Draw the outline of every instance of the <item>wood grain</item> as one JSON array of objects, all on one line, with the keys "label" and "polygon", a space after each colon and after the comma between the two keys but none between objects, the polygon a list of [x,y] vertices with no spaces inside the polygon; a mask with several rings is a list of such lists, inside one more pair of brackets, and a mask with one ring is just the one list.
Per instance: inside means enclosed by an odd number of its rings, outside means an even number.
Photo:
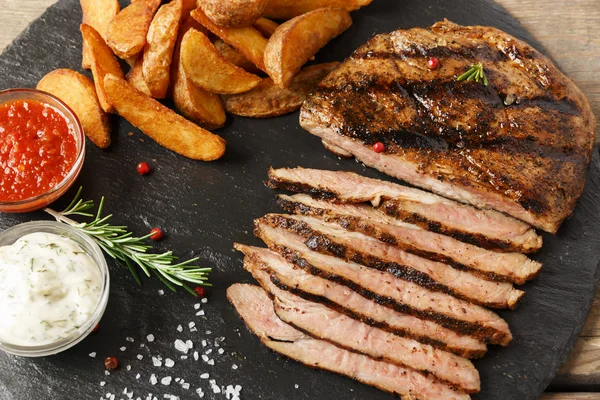
[{"label": "wood grain", "polygon": [[[600,36],[597,31],[600,20],[600,0],[496,0],[504,6],[542,43],[561,69],[575,81],[584,91],[591,103],[595,114],[600,117]],[[573,387],[579,384],[592,384],[600,386],[600,293],[599,293],[582,335],[572,356],[562,369],[554,384]],[[56,0],[0,0],[0,51],[6,47],[29,23],[43,13]],[[539,400],[583,400],[600,399],[600,393],[547,393]],[[600,139],[600,129],[597,129],[597,139]]]}]

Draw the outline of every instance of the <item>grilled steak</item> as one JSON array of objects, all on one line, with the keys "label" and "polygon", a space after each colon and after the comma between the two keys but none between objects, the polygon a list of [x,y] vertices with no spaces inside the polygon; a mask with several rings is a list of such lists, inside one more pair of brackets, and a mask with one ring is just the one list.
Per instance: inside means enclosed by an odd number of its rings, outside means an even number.
[{"label": "grilled steak", "polygon": [[341,348],[367,355],[376,359],[431,374],[455,388],[470,393],[477,393],[480,389],[480,381],[478,372],[470,361],[452,354],[412,340],[394,335],[351,318],[320,303],[309,301],[277,287],[271,280],[269,272],[256,268],[253,273],[254,277],[273,298],[275,312],[282,321],[318,339],[329,341]]},{"label": "grilled steak", "polygon": [[[301,108],[300,123],[307,130],[366,164],[392,176],[452,199],[504,212],[549,232],[555,233],[564,219],[572,213],[576,201],[583,191],[594,140],[595,120],[587,100],[580,90],[543,55],[525,43],[495,28],[478,26],[464,27],[444,20],[427,29],[415,28],[376,36],[357,50],[313,91]],[[490,85],[471,81],[458,81],[457,77],[479,62],[483,64]],[[432,71],[426,67],[430,56],[440,59],[440,67]],[[371,147],[377,142],[385,143],[385,151],[377,154]]]},{"label": "grilled steak", "polygon": [[315,199],[303,193],[291,196],[283,195],[278,196],[278,204],[285,210],[291,213],[314,216],[321,218],[326,221],[333,222],[346,229],[364,234],[394,245],[406,251],[434,261],[442,262],[462,270],[466,270],[485,279],[522,284],[531,279],[540,271],[541,264],[529,259],[525,255],[517,253],[498,253],[458,241],[450,237],[425,230],[415,225],[402,222],[386,215],[382,212],[369,206],[360,204],[341,204]]},{"label": "grilled steak", "polygon": [[457,270],[445,264],[431,261],[403,251],[396,247],[356,232],[348,232],[334,224],[325,222],[313,217],[292,215],[269,214],[260,220],[274,227],[281,227],[301,235],[305,239],[305,245],[312,250],[338,257],[389,273],[403,280],[417,284],[430,290],[448,294],[478,304],[493,308],[514,308],[525,293],[515,289],[511,283],[495,282],[479,278],[467,272]]},{"label": "grilled steak", "polygon": [[428,230],[454,237],[459,240],[483,247],[506,251],[531,252],[537,251],[542,246],[542,240],[530,226],[523,222],[491,210],[480,210],[473,207],[452,201],[430,193],[389,182],[368,178],[349,172],[329,171],[299,168],[293,169],[270,169],[267,185],[274,188],[307,193],[314,197],[346,203],[370,202],[375,206],[380,206],[384,211],[392,213],[394,217],[406,222],[418,225]]},{"label": "grilled steak", "polygon": [[265,345],[275,351],[309,366],[338,373],[388,392],[400,394],[404,399],[411,400],[468,400],[471,396],[450,389],[447,385],[413,370],[373,359],[369,357],[345,350],[325,341],[312,338],[284,323],[276,316],[272,303],[263,289],[252,285],[235,284],[228,288],[227,297],[252,332],[256,334]]},{"label": "grilled steak", "polygon": [[272,273],[271,279],[279,287],[289,291],[303,298],[322,303],[353,318],[396,335],[413,339],[467,358],[480,358],[486,353],[486,346],[478,340],[465,335],[461,335],[434,322],[417,318],[408,314],[401,313],[370,300],[345,286],[312,274],[292,264],[277,254],[267,249],[247,246],[236,244],[235,247],[246,255],[244,267],[255,276],[257,269],[263,269]]},{"label": "grilled steak", "polygon": [[343,284],[364,295],[398,311],[436,322],[448,328],[494,344],[506,345],[513,339],[507,323],[496,314],[484,308],[446,294],[432,291],[413,283],[399,279],[391,274],[309,250],[304,244],[301,236],[281,228],[274,228],[257,220],[254,233],[259,237],[274,251],[278,252],[295,264],[323,277]]}]

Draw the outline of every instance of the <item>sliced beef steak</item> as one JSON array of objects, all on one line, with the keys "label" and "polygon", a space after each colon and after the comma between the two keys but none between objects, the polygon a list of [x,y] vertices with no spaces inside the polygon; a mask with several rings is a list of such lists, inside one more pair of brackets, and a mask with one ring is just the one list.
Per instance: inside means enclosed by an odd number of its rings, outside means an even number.
[{"label": "sliced beef steak", "polygon": [[282,322],[275,314],[272,303],[263,289],[254,285],[235,284],[227,289],[227,297],[252,332],[256,334],[265,345],[275,351],[311,367],[331,371],[349,377],[391,393],[396,393],[408,400],[469,400],[470,395],[453,390],[443,383],[433,378],[407,368],[375,360],[367,356],[345,350],[326,341],[315,339]]},{"label": "sliced beef steak", "polygon": [[402,280],[391,274],[309,250],[305,245],[302,237],[285,229],[272,227],[257,220],[254,233],[259,237],[273,250],[278,252],[295,264],[326,278],[343,284],[364,295],[398,311],[436,322],[448,328],[494,344],[507,345],[513,338],[506,322],[496,314],[482,307],[444,293],[435,292],[413,283]]},{"label": "sliced beef steak", "polygon": [[[495,28],[478,26],[463,27],[445,20],[428,29],[416,28],[376,36],[357,50],[313,91],[301,109],[300,124],[335,148],[352,155],[365,164],[397,178],[447,197],[482,208],[499,210],[549,232],[555,233],[564,219],[572,213],[576,201],[582,193],[594,140],[595,120],[587,100],[580,90],[543,55],[527,44]],[[472,81],[458,81],[457,77],[481,61],[490,84]],[[439,69],[431,70],[426,66],[430,56],[440,59]],[[385,145],[385,152],[375,153],[371,147],[378,141]]]},{"label": "sliced beef steak", "polygon": [[251,274],[255,275],[257,269],[262,269],[272,274],[271,279],[279,287],[306,299],[322,303],[353,318],[396,335],[413,339],[421,343],[433,346],[467,358],[478,358],[483,356],[487,350],[485,344],[469,336],[460,334],[431,321],[418,318],[409,314],[401,313],[371,300],[341,284],[311,274],[305,270],[289,262],[279,255],[267,249],[236,244],[235,247],[246,255],[244,266]]},{"label": "sliced beef steak", "polygon": [[297,215],[268,214],[260,220],[272,226],[284,228],[300,235],[305,239],[305,245],[312,250],[338,257],[389,273],[400,279],[422,286],[430,290],[448,294],[478,304],[493,308],[514,308],[525,293],[515,289],[511,283],[497,282],[482,279],[467,272],[455,269],[445,264],[425,259],[373,238],[356,232],[348,232],[337,225],[320,220],[314,217]]},{"label": "sliced beef steak", "polygon": [[274,298],[275,312],[281,320],[300,330],[309,334],[317,339],[327,340],[342,348],[370,356],[375,359],[406,367],[432,375],[458,389],[470,393],[477,393],[480,389],[480,381],[478,372],[470,361],[450,353],[416,341],[398,336],[363,323],[320,303],[306,300],[287,291],[281,289],[274,284],[268,271],[256,268],[253,273],[254,277],[269,294]]},{"label": "sliced beef steak", "polygon": [[522,284],[536,276],[542,265],[519,253],[498,253],[459,241],[447,236],[425,230],[416,225],[405,223],[399,220],[388,216],[379,210],[363,204],[340,204],[316,199],[304,194],[297,194],[292,196],[282,195],[278,196],[278,204],[285,210],[291,213],[314,216],[329,222],[333,222],[348,230],[362,233],[398,247],[408,252],[421,256],[430,260],[442,262],[461,270],[465,270],[489,280]]},{"label": "sliced beef steak", "polygon": [[418,225],[428,230],[454,237],[461,241],[501,251],[534,252],[541,248],[542,239],[530,226],[523,222],[495,211],[479,209],[420,190],[393,183],[365,177],[349,172],[320,170],[299,168],[283,169],[270,169],[267,185],[272,188],[276,188],[298,192],[304,192],[321,199],[344,203],[352,203],[369,202],[405,222]]}]

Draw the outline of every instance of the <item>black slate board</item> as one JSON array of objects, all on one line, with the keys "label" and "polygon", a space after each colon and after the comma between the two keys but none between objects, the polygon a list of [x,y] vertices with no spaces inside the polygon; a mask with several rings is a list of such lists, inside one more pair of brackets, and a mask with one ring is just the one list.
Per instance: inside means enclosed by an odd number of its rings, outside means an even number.
[{"label": "black slate board", "polygon": [[[155,225],[165,229],[169,237],[157,247],[171,248],[183,257],[200,256],[203,264],[214,267],[211,279],[216,288],[209,291],[210,302],[202,307],[207,315],[195,317],[194,300],[186,292],[159,294],[162,285],[155,279],[145,279],[143,287],[137,287],[127,271],[110,261],[112,284],[110,301],[99,331],[66,353],[42,359],[26,359],[0,354],[0,399],[92,399],[110,392],[124,399],[124,387],[145,399],[149,391],[161,399],[166,392],[185,399],[198,397],[192,390],[201,386],[211,400],[226,396],[213,394],[206,380],[198,378],[205,371],[221,385],[242,384],[242,399],[387,399],[391,396],[336,375],[311,370],[276,355],[259,344],[258,340],[247,330],[225,298],[225,288],[236,281],[252,282],[243,270],[240,255],[232,252],[232,242],[260,244],[251,234],[253,218],[276,210],[272,192],[262,185],[268,166],[297,166],[352,170],[375,178],[383,176],[352,161],[338,159],[324,149],[318,139],[301,130],[294,115],[268,120],[232,118],[220,133],[229,141],[226,157],[214,163],[194,162],[165,150],[120,119],[115,118],[114,145],[106,152],[89,145],[86,162],[78,182],[87,198],[106,196],[106,210],[115,213],[115,222],[128,224],[135,232],[144,233]],[[541,276],[525,287],[527,294],[518,311],[501,313],[511,325],[515,338],[509,349],[492,349],[486,359],[477,362],[484,386],[476,399],[521,400],[536,399],[555,375],[577,339],[591,305],[598,279],[600,252],[600,157],[596,149],[587,185],[573,218],[566,222],[556,237],[544,235],[545,247],[536,257],[545,264]],[[492,1],[470,0],[375,0],[373,5],[353,14],[355,26],[320,52],[319,61],[343,59],[374,34],[415,26],[427,26],[444,17],[462,24],[493,25],[540,47],[514,19]],[[31,87],[48,71],[61,67],[80,69],[81,42],[78,27],[81,16],[77,0],[61,0],[25,31],[0,57],[0,88]],[[191,339],[201,351],[201,339],[225,337],[226,354],[216,357],[214,367],[192,359],[180,360],[173,346],[174,339]],[[0,228],[47,217],[42,212],[25,215],[0,215]],[[152,386],[148,379],[153,372],[159,379],[168,375],[185,379],[192,387],[187,391],[177,384]],[[117,355],[123,366],[109,376],[104,376],[103,357]],[[152,367],[150,355],[174,358],[175,368]],[[150,162],[155,170],[149,177],[140,177],[135,170],[136,163],[144,160]],[[139,343],[151,332],[157,340],[140,349]],[[74,193],[73,189],[55,207],[63,207]],[[190,333],[187,324],[194,320],[200,332]],[[175,331],[178,324],[184,325],[184,333]],[[126,342],[125,337],[134,337],[135,343]],[[97,352],[97,358],[88,357],[89,352]]]}]

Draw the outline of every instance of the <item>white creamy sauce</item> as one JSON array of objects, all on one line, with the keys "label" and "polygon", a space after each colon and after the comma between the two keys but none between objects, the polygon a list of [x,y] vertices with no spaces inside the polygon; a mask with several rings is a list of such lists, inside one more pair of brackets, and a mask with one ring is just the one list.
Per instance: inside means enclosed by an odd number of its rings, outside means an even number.
[{"label": "white creamy sauce", "polygon": [[26,346],[38,346],[52,343],[71,334],[90,319],[98,304],[103,283],[101,274],[97,265],[78,243],[66,237],[48,233],[39,232],[24,236],[12,245],[0,247],[0,341],[8,344]]}]

